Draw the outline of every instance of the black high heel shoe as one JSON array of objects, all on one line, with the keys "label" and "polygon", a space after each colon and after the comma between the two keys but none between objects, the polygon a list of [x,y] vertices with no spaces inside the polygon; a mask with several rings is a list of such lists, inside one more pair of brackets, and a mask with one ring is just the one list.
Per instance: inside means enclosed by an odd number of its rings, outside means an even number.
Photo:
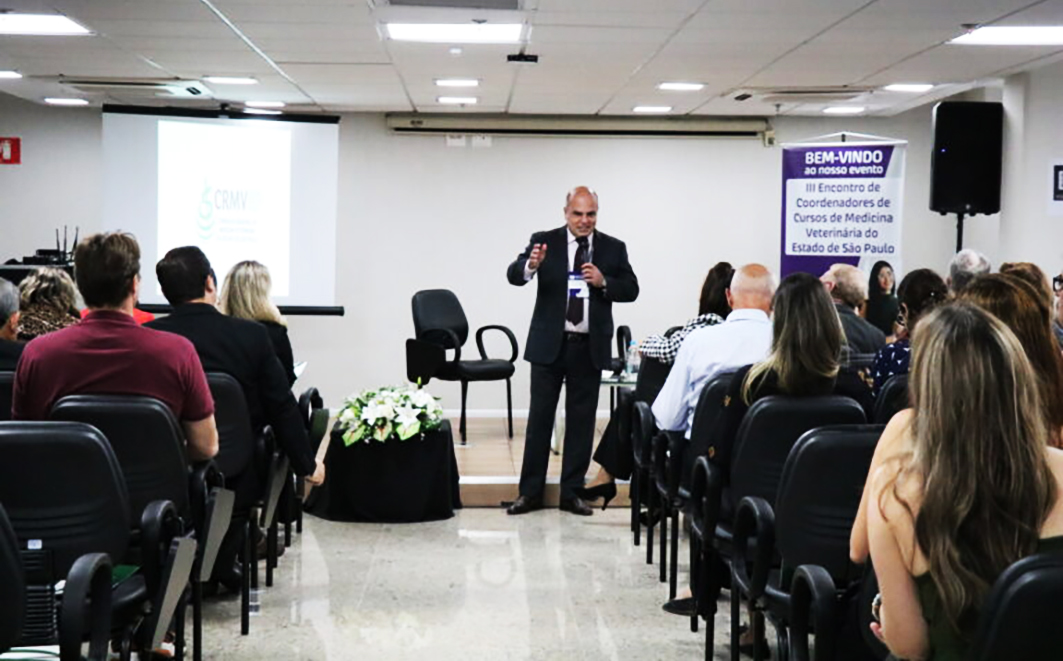
[{"label": "black high heel shoe", "polygon": [[610,501],[616,497],[617,493],[617,488],[615,482],[607,482],[588,488],[581,488],[576,490],[579,497],[586,501],[591,501],[603,498],[602,511],[606,509]]}]

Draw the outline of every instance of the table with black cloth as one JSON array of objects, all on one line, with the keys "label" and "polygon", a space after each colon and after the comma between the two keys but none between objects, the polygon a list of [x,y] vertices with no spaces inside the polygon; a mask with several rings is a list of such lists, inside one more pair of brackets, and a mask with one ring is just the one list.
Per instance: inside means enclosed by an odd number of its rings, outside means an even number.
[{"label": "table with black cloth", "polygon": [[368,439],[345,446],[339,427],[332,428],[326,459],[326,482],[312,492],[306,503],[306,511],[321,518],[334,521],[401,523],[441,520],[453,517],[455,509],[461,509],[459,477],[450,424],[446,420],[439,429],[402,441],[393,437],[384,442]]}]

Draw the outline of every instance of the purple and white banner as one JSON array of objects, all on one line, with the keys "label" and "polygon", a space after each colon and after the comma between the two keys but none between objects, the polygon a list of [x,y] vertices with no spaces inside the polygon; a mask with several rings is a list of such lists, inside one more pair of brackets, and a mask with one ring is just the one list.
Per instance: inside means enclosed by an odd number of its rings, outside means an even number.
[{"label": "purple and white banner", "polygon": [[846,143],[783,145],[782,238],[780,266],[781,277],[800,270],[819,276],[835,263],[848,263],[869,271],[876,261],[883,260],[890,262],[895,273],[903,272],[900,262],[905,150],[905,142]]}]

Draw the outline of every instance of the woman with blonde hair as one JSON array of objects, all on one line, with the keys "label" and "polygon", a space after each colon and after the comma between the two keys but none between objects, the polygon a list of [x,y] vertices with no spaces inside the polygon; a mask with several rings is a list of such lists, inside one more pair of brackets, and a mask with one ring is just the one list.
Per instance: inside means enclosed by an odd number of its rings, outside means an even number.
[{"label": "woman with blonde hair", "polygon": [[271,279],[267,267],[257,261],[247,260],[238,263],[229,271],[224,280],[220,297],[220,305],[222,312],[230,316],[259,322],[264,325],[269,333],[275,352],[285,370],[290,386],[296,381],[293,353],[287,330],[287,323],[277,307],[270,299]]},{"label": "woman with blonde hair", "polygon": [[940,307],[922,320],[915,334],[910,385],[913,407],[894,416],[880,441],[898,450],[873,470],[864,493],[868,512],[867,533],[881,594],[880,623],[871,627],[897,657],[911,660],[958,661],[964,658],[985,597],[996,578],[1012,563],[1035,552],[1063,552],[1063,452],[1048,446],[1037,377],[1016,335],[996,317],[971,302],[961,301]]},{"label": "woman with blonde hair", "polygon": [[65,271],[50,267],[44,267],[35,271],[22,280],[19,286],[20,292],[20,317],[18,338],[23,342],[77,324],[79,319],[76,307],[77,292],[72,278]]}]

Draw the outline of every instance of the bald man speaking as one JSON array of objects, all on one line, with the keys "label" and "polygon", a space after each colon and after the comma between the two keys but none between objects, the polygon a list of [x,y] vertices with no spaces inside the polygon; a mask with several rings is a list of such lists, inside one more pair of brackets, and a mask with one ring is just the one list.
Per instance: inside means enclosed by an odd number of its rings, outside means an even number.
[{"label": "bald man speaking", "polygon": [[542,508],[553,423],[562,384],[566,385],[564,452],[562,466],[560,510],[588,516],[592,510],[577,496],[590,462],[602,370],[608,366],[613,333],[612,302],[634,302],[640,290],[623,242],[596,230],[598,196],[593,190],[580,186],[567,193],[564,210],[566,226],[533,234],[527,247],[507,269],[508,282],[519,287],[537,279],[538,290],[524,357],[531,365],[531,398],[518,499],[506,510],[509,515],[522,514]]}]

